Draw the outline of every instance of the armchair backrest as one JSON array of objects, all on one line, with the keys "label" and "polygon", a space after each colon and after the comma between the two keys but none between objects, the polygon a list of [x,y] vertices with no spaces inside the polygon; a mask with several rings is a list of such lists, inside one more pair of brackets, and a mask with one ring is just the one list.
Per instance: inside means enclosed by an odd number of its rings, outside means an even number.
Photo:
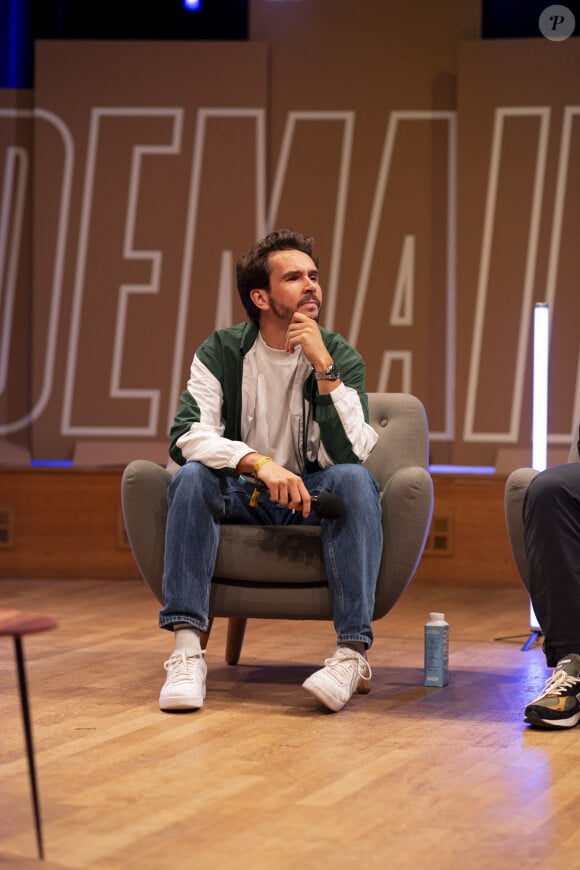
[{"label": "armchair backrest", "polygon": [[428,426],[425,410],[421,402],[414,395],[403,393],[369,393],[369,422],[379,434],[379,440],[365,464],[377,479],[382,492],[388,480],[397,469],[410,466],[428,467]]},{"label": "armchair backrest", "polygon": [[[381,493],[388,479],[397,469],[408,466],[428,467],[428,425],[424,406],[414,395],[405,393],[377,393],[368,393],[369,407],[369,422],[378,433],[379,439],[374,449],[364,464],[378,480]],[[165,468],[172,476],[180,468],[171,458]]]}]

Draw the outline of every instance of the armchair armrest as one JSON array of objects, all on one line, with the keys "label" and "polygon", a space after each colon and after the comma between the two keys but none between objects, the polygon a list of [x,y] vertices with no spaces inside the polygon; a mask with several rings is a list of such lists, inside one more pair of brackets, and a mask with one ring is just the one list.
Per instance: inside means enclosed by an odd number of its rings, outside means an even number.
[{"label": "armchair armrest", "polygon": [[511,473],[506,482],[504,494],[504,507],[509,540],[514,560],[521,578],[526,588],[528,588],[528,567],[525,553],[522,511],[524,496],[531,482],[538,474],[537,470],[530,468],[519,468]]},{"label": "armchair armrest", "polygon": [[162,600],[163,556],[165,545],[165,531],[167,512],[167,490],[172,477],[171,473],[161,466],[148,460],[135,460],[125,468],[122,479],[122,504],[126,530],[130,546],[141,575],[157,599]]},{"label": "armchair armrest", "polygon": [[383,550],[377,585],[374,619],[379,618],[392,608],[403,592],[414,575],[423,552],[430,525],[434,502],[432,477],[424,467],[409,466],[397,470],[389,478],[381,496],[383,535]]}]

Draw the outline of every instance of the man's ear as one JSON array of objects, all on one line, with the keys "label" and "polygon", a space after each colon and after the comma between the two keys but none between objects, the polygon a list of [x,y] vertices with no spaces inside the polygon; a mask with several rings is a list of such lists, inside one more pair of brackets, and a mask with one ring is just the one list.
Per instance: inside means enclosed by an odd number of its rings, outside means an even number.
[{"label": "man's ear", "polygon": [[263,310],[269,308],[269,296],[268,292],[262,289],[254,289],[250,291],[250,298],[254,304],[258,309]]}]

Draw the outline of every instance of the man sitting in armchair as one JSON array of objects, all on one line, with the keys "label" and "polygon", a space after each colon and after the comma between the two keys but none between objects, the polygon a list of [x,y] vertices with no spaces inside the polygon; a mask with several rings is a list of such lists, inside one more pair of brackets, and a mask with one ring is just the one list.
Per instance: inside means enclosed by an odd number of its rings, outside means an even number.
[{"label": "man sitting in armchair", "polygon": [[[369,691],[371,671],[365,655],[374,638],[371,627],[377,578],[382,552],[382,531],[378,484],[363,464],[378,439],[369,423],[364,363],[359,353],[340,336],[318,326],[322,295],[312,239],[288,230],[271,233],[242,256],[237,267],[238,290],[250,321],[215,332],[198,348],[171,432],[171,457],[181,466],[169,487],[161,627],[174,632],[175,648],[165,665],[167,676],[159,701],[161,710],[198,709],[204,704],[207,671],[199,636],[208,628],[210,589],[222,523],[259,524],[320,524],[324,560],[332,599],[337,648],[322,667],[304,681],[304,688],[330,710],[339,711],[356,691]],[[329,492],[345,501],[343,517],[323,520],[312,509],[312,493]],[[249,484],[241,475],[253,475],[258,485]]]}]

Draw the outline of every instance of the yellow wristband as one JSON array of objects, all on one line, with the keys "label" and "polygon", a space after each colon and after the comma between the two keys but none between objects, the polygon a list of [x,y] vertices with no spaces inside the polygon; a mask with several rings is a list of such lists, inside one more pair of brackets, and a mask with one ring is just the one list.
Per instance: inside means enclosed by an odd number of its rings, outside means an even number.
[{"label": "yellow wristband", "polygon": [[[253,476],[257,478],[257,473],[260,468],[265,464],[271,461],[273,461],[271,457],[267,456],[264,456],[255,463],[253,470]],[[255,488],[250,499],[249,506],[251,507],[255,507],[257,503],[260,494],[259,490]]]},{"label": "yellow wristband", "polygon": [[257,477],[257,473],[260,468],[265,464],[274,460],[269,456],[264,456],[256,462],[253,468],[253,473],[254,477]]}]

